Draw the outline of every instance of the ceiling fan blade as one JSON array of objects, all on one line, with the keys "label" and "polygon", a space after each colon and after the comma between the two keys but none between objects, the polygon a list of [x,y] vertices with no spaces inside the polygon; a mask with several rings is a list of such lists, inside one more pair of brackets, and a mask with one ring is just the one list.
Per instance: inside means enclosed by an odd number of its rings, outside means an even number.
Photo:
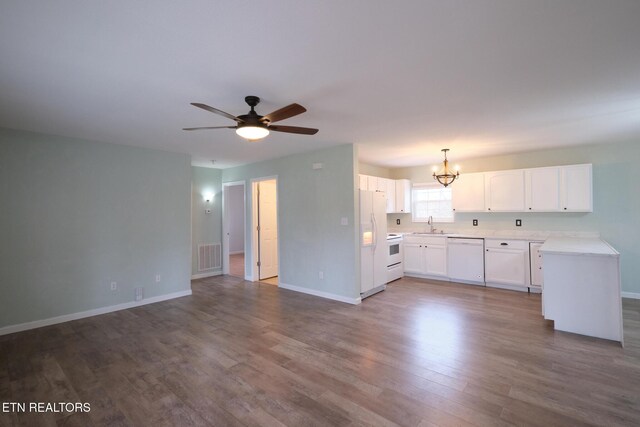
[{"label": "ceiling fan blade", "polygon": [[307,111],[304,107],[296,103],[294,103],[287,106],[266,115],[262,117],[261,121],[268,121],[269,123],[273,123],[279,121],[298,115]]},{"label": "ceiling fan blade", "polygon": [[319,129],[308,128],[304,127],[290,126],[285,126],[275,125],[273,126],[269,126],[268,129],[273,131],[291,133],[309,135],[313,135],[317,133]]},{"label": "ceiling fan blade", "polygon": [[198,127],[188,128],[184,128],[181,130],[189,131],[207,129],[222,129],[224,128],[235,129],[238,127],[236,126],[218,126],[214,127]]},{"label": "ceiling fan blade", "polygon": [[191,105],[192,105],[210,112],[221,115],[237,122],[243,122],[241,119],[223,111],[201,103],[191,103]]}]

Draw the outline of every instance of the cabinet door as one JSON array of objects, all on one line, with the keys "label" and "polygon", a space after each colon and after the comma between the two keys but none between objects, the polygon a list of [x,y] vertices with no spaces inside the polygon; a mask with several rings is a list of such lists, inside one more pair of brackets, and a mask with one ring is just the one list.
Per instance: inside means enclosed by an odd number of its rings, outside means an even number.
[{"label": "cabinet door", "polygon": [[526,207],[528,211],[532,211],[551,212],[560,210],[560,196],[559,192],[560,186],[560,168],[556,167],[538,168],[525,170],[525,191]]},{"label": "cabinet door", "polygon": [[542,255],[539,250],[543,243],[530,243],[530,254],[531,276],[531,287],[543,287]]},{"label": "cabinet door", "polygon": [[437,276],[447,276],[447,257],[446,246],[430,245],[425,245],[424,249],[425,253],[425,259],[426,263],[425,268],[425,274]]},{"label": "cabinet door", "polygon": [[423,274],[425,270],[424,254],[424,250],[423,245],[416,243],[409,243],[405,242],[403,247],[404,255],[404,271],[407,273],[416,273]]},{"label": "cabinet door", "polygon": [[579,165],[563,166],[560,168],[561,196],[561,205],[562,211],[585,212],[593,212],[592,199],[592,164]]},{"label": "cabinet door", "polygon": [[391,179],[385,179],[386,188],[387,202],[387,206],[386,213],[392,213],[396,212],[396,196],[395,198],[396,191],[395,180]]},{"label": "cabinet door", "polygon": [[406,179],[395,180],[396,188],[396,212],[403,213],[411,213],[411,182]]},{"label": "cabinet door", "polygon": [[527,286],[526,275],[527,251],[519,249],[503,249],[489,248],[485,250],[485,282],[492,283],[505,284]]},{"label": "cabinet door", "polygon": [[371,191],[378,191],[378,177],[373,176],[369,176],[367,177],[368,181],[368,190]]},{"label": "cabinet door", "polygon": [[452,193],[452,200],[453,210],[457,212],[480,212],[485,211],[485,190],[484,173],[473,173],[471,174],[463,174],[451,185]]},{"label": "cabinet door", "polygon": [[368,183],[368,176],[366,175],[360,174],[359,177],[359,189],[362,190],[368,191],[369,190]]},{"label": "cabinet door", "polygon": [[507,170],[503,171],[491,172],[485,173],[485,203],[488,211],[524,211],[524,170]]}]

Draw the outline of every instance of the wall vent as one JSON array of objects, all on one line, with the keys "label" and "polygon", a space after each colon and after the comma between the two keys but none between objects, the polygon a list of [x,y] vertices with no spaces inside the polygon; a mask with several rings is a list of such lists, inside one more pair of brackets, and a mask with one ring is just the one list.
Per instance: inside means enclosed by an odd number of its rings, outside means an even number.
[{"label": "wall vent", "polygon": [[221,243],[215,243],[213,244],[204,244],[198,246],[198,271],[204,271],[221,268]]}]

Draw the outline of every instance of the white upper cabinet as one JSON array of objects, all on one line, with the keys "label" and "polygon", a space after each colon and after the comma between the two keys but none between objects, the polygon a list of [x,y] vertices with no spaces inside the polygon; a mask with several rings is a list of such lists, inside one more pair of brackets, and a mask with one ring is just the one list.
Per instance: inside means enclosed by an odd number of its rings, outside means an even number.
[{"label": "white upper cabinet", "polygon": [[359,189],[361,190],[368,191],[369,187],[368,186],[368,177],[367,175],[359,174]]},{"label": "white upper cabinet", "polygon": [[524,170],[506,170],[504,171],[488,172],[484,174],[485,186],[485,203],[487,211],[496,212],[516,212],[525,210]]},{"label": "white upper cabinet", "polygon": [[381,178],[373,176],[368,176],[368,190],[371,191],[385,192],[386,188],[385,181],[384,183],[385,178]]},{"label": "white upper cabinet", "polygon": [[524,172],[525,180],[525,190],[526,210],[530,211],[547,212],[560,211],[560,167],[549,167],[545,168],[526,169]]},{"label": "white upper cabinet", "polygon": [[386,194],[386,213],[407,213],[411,211],[411,185],[410,181],[405,179],[401,180],[397,180],[360,174],[359,175],[359,189],[363,190],[383,192]]},{"label": "white upper cabinet", "polygon": [[592,181],[592,164],[583,164],[581,165],[560,166],[560,205],[561,211],[572,212],[593,212]]},{"label": "white upper cabinet", "polygon": [[395,195],[396,193],[396,189],[395,180],[391,179],[384,179],[385,183],[387,200],[387,206],[386,213],[394,213],[396,208],[396,199]]},{"label": "white upper cabinet", "polygon": [[411,184],[410,180],[406,179],[400,179],[395,181],[395,201],[396,199],[395,208],[395,212],[402,213],[411,213]]},{"label": "white upper cabinet", "polygon": [[453,210],[457,212],[476,212],[485,210],[485,188],[484,173],[471,173],[469,174],[461,174],[451,186],[452,192],[452,200]]},{"label": "white upper cabinet", "polygon": [[[463,174],[451,185],[452,193],[452,205],[455,212],[593,212],[592,177],[592,164],[574,165]],[[364,175],[359,175],[359,187],[363,190],[385,192],[387,197],[387,213],[411,213],[411,182],[407,179],[396,180]]]}]

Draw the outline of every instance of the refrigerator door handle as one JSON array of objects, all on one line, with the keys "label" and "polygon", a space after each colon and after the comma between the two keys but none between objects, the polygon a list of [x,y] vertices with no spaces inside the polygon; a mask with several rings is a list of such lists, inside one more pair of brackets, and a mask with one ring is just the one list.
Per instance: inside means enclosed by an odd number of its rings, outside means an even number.
[{"label": "refrigerator door handle", "polygon": [[374,213],[371,213],[371,217],[373,225],[373,249],[374,253],[377,247],[377,237],[378,239],[377,232],[378,232],[377,228],[377,224]]}]

